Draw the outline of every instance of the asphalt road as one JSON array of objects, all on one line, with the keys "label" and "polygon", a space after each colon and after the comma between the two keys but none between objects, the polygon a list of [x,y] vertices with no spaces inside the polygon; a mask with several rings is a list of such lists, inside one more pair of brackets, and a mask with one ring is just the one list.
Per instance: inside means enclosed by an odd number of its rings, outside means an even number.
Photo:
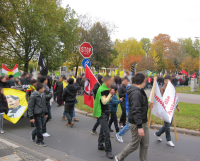
[{"label": "asphalt road", "polygon": [[[189,103],[200,104],[200,95],[193,94],[179,93],[178,94],[179,102],[184,102]],[[146,93],[149,98],[150,94],[151,90],[145,90]]]},{"label": "asphalt road", "polygon": [[[53,103],[52,110],[53,115],[53,119],[47,124],[47,130],[51,137],[44,139],[45,143],[49,146],[45,147],[39,147],[34,144],[30,139],[30,133],[34,128],[30,127],[29,119],[25,117],[20,119],[20,121],[15,125],[7,121],[4,122],[5,135],[0,135],[8,140],[13,141],[23,146],[38,152],[49,156],[62,161],[102,161],[102,160],[106,161],[110,160],[106,156],[104,151],[100,151],[97,149],[98,137],[91,134],[91,130],[96,120],[96,119],[77,114],[76,115],[81,121],[76,123],[73,128],[68,127],[65,125],[65,121],[61,120],[61,116],[63,111],[63,107],[56,107],[55,103]],[[153,134],[157,131],[152,129],[150,131],[150,144],[148,152],[148,161],[199,161],[200,155],[200,137],[196,137],[182,134],[178,134],[179,143],[176,143],[175,140],[174,133],[172,133],[172,139],[176,146],[173,148],[166,145],[164,134],[162,137],[164,141],[160,142],[157,141]],[[123,138],[125,143],[118,143],[115,137],[111,139],[112,143],[113,153],[115,155],[122,151],[122,150],[131,140],[131,135],[129,131]],[[127,157],[126,161],[139,161],[139,150],[133,153]],[[112,135],[115,136],[115,132],[112,133]]]}]

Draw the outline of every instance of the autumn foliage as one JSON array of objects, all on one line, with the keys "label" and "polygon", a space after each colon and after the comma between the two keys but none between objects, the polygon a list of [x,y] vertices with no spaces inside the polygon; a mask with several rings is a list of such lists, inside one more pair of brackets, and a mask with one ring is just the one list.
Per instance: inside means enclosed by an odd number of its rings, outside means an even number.
[{"label": "autumn foliage", "polygon": [[[141,60],[142,59],[141,55],[135,56],[134,54],[133,56],[129,55],[125,57],[124,60],[124,69],[129,70],[131,69],[131,65],[135,63],[137,63],[138,64]],[[121,61],[121,68],[123,68],[123,61]]]}]

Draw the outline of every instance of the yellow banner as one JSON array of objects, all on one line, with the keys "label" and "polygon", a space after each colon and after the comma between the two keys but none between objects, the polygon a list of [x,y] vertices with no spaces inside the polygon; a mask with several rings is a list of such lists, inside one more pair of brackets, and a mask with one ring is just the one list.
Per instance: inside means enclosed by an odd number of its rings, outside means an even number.
[{"label": "yellow banner", "polygon": [[120,77],[124,77],[124,71],[120,71]]},{"label": "yellow banner", "polygon": [[9,121],[15,124],[16,123],[18,122],[21,117],[25,112],[28,108],[28,105],[26,99],[26,93],[19,90],[17,90],[9,88],[4,88],[4,94],[6,97],[8,104],[9,110],[7,115],[5,114],[4,113],[4,118]]},{"label": "yellow banner", "polygon": [[63,83],[63,91],[64,89],[67,85],[67,84],[64,80]]}]

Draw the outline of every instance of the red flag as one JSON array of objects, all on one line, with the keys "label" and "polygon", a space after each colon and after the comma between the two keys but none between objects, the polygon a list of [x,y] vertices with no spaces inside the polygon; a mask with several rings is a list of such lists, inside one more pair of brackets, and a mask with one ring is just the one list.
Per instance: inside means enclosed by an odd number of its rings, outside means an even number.
[{"label": "red flag", "polygon": [[93,102],[92,91],[96,82],[98,82],[98,81],[88,66],[86,64],[85,78],[84,93],[84,103],[90,107],[93,108]]},{"label": "red flag", "polygon": [[196,78],[196,74],[195,73],[191,75],[192,78]]},{"label": "red flag", "polygon": [[181,73],[187,75],[189,74],[184,70],[182,70]]}]

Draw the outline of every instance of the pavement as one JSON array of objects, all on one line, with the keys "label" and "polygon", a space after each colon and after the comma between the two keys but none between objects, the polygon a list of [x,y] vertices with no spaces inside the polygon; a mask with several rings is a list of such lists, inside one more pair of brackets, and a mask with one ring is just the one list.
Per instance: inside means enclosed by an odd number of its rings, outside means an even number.
[{"label": "pavement", "polygon": [[[12,157],[19,157],[23,160],[29,160],[27,159],[23,159],[22,156],[17,153],[13,153],[18,150],[31,156],[36,158],[35,160],[39,159],[42,160],[49,159],[57,161],[107,161],[111,160],[107,158],[104,151],[99,151],[97,146],[98,144],[98,136],[92,135],[91,130],[93,126],[96,121],[96,119],[76,113],[76,117],[80,119],[80,122],[76,122],[72,128],[65,125],[66,122],[61,119],[64,107],[56,107],[56,103],[53,103],[52,108],[53,119],[47,123],[47,132],[51,135],[49,138],[45,138],[44,141],[47,145],[47,147],[39,147],[34,144],[30,139],[30,133],[34,128],[30,127],[29,119],[25,117],[20,119],[17,124],[13,124],[5,120],[4,121],[4,126],[5,134],[0,134],[0,138],[15,144],[20,147],[16,148],[8,148],[11,146],[6,146],[8,151],[3,153],[0,150],[1,157],[7,157],[8,155],[18,154],[14,156]],[[164,142],[158,142],[153,134],[158,130],[154,129],[150,129],[150,143],[148,151],[148,161],[191,161],[199,161],[200,155],[199,151],[200,143],[200,137],[195,136],[191,136],[183,134],[178,134],[178,142],[175,142],[175,134],[171,131],[172,141],[177,145],[173,148],[166,145],[165,135],[162,136]],[[121,152],[124,148],[131,140],[131,133],[127,132],[123,137],[124,143],[120,143],[116,140],[115,136],[115,132],[110,133],[115,137],[111,138],[113,153],[115,155]],[[139,150],[137,150],[128,156],[124,161],[139,161]],[[99,132],[99,128],[98,126],[97,132]]]}]

